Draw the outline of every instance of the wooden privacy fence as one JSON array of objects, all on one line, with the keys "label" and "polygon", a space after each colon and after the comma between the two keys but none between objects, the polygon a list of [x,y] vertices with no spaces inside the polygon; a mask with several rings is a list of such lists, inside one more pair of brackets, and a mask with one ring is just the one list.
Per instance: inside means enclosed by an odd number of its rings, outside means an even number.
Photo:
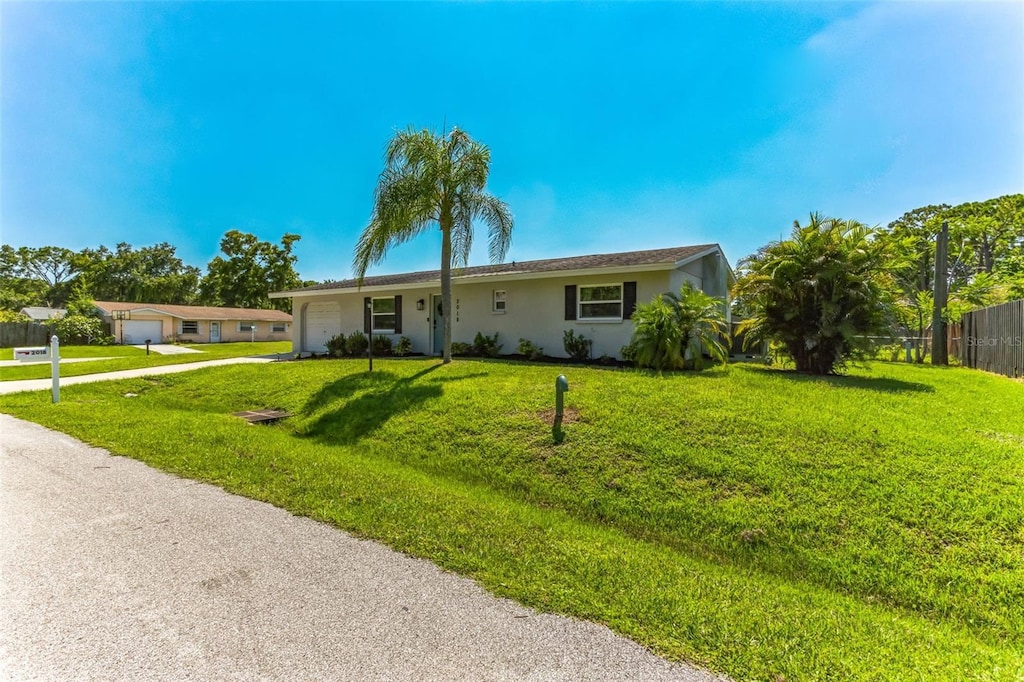
[{"label": "wooden privacy fence", "polygon": [[[47,327],[31,322],[1,322],[0,327],[0,347],[29,346],[45,345],[49,343],[49,333]],[[1,358],[6,360],[12,358]]]},{"label": "wooden privacy fence", "polygon": [[965,313],[962,317],[959,356],[964,366],[980,369],[1013,377],[1024,377],[1024,299]]}]

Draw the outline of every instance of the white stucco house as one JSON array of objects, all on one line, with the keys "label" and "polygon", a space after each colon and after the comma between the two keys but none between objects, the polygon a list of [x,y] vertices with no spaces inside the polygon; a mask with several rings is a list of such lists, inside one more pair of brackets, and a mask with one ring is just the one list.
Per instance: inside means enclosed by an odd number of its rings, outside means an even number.
[{"label": "white stucco house", "polygon": [[[497,332],[504,352],[514,352],[520,338],[528,339],[553,357],[563,356],[563,332],[570,329],[592,341],[592,355],[619,357],[622,346],[629,342],[634,328],[630,319],[636,303],[649,301],[659,294],[678,290],[687,281],[711,295],[725,298],[735,277],[719,244],[704,245],[477,266],[453,270],[453,299],[452,341],[471,342],[478,331],[490,336]],[[440,270],[365,277],[361,287],[355,279],[326,283],[295,290],[271,293],[271,298],[293,298],[293,352],[323,353],[330,338],[356,331],[411,339],[414,352],[439,355],[443,345]]]}]

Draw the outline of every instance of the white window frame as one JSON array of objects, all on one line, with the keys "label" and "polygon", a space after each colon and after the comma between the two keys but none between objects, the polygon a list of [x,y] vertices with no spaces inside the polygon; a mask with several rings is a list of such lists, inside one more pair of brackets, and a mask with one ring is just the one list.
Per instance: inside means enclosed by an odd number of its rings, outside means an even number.
[{"label": "white window frame", "polygon": [[[624,285],[621,281],[617,283],[609,283],[577,285],[577,322],[621,322],[623,319],[623,312],[624,302],[623,298],[624,290]],[[583,301],[583,290],[593,288],[602,288],[605,287],[617,287],[619,290],[619,300]],[[609,303],[618,303],[619,307],[619,312],[618,316],[609,316],[597,317],[585,316],[583,312],[586,306],[598,304],[607,304]]]},{"label": "white window frame", "polygon": [[[192,335],[199,334],[199,321],[189,320],[181,320],[181,329],[180,333],[184,335]],[[185,325],[195,325],[194,331],[186,331]]]},{"label": "white window frame", "polygon": [[[396,296],[386,296],[382,297],[371,297],[371,333],[376,334],[390,334],[392,335],[396,333],[395,328],[397,325],[397,306],[395,302]],[[392,311],[379,313],[375,312],[374,305],[377,300],[392,300]],[[376,322],[377,317],[382,317],[388,315],[392,316],[393,322],[391,329],[377,327]]]},{"label": "white window frame", "polygon": [[507,289],[496,289],[492,291],[492,313],[499,314],[503,314],[507,312]]},{"label": "white window frame", "polygon": [[287,322],[271,322],[271,332],[274,333],[287,332]]},{"label": "white window frame", "polygon": [[256,321],[237,321],[237,332],[253,332],[256,328]]}]

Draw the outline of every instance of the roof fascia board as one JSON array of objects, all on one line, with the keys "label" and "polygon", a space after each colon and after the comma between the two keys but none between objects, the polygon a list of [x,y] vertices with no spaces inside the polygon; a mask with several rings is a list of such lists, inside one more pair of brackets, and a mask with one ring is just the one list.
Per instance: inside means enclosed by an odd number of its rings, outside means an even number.
[{"label": "roof fascia board", "polygon": [[[484,274],[452,277],[453,285],[480,282],[498,282],[522,280],[580,277],[594,275],[626,274],[637,272],[665,271],[674,269],[677,265],[673,263],[657,263],[642,265],[592,268],[571,270],[558,270],[539,272]],[[411,283],[327,289],[308,291],[276,292],[269,294],[270,298],[312,297],[363,292],[372,293],[386,291],[440,288],[440,279]]]}]

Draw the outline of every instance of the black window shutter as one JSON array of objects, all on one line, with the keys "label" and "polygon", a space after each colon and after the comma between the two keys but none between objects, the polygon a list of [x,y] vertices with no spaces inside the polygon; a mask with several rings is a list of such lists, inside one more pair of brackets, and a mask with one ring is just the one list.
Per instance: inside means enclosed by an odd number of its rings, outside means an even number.
[{"label": "black window shutter", "polygon": [[402,296],[397,294],[394,298],[395,314],[395,334],[402,334]]},{"label": "black window shutter", "polygon": [[368,336],[372,331],[372,322],[371,299],[370,297],[364,297],[364,331]]},{"label": "black window shutter", "polygon": [[576,285],[565,285],[565,320],[577,320],[577,289]]},{"label": "black window shutter", "polygon": [[623,283],[623,315],[624,319],[631,319],[636,307],[636,287],[637,283],[634,281]]}]

